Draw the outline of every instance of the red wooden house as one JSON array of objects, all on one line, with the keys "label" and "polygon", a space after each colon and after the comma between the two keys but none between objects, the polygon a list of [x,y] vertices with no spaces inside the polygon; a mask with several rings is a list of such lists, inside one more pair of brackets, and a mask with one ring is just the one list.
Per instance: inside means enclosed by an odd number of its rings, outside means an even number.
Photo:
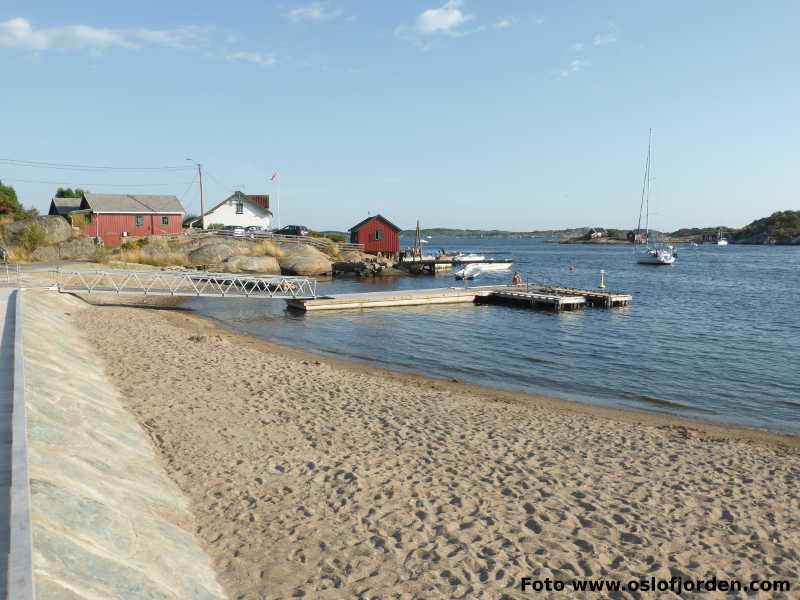
[{"label": "red wooden house", "polygon": [[85,235],[101,239],[105,245],[118,245],[130,237],[177,233],[182,231],[182,222],[185,211],[175,195],[147,195],[101,194],[86,193],[81,200],[79,210],[70,212],[69,218],[74,226],[78,226]]},{"label": "red wooden house", "polygon": [[363,244],[365,253],[398,253],[400,249],[400,228],[395,225],[379,214],[367,218],[360,222],[349,230],[350,234],[350,243],[356,243]]}]

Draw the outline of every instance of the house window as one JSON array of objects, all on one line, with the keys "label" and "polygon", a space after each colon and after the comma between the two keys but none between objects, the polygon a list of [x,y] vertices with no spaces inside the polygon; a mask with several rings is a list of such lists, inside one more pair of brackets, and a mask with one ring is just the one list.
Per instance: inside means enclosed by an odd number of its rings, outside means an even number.
[{"label": "house window", "polygon": [[169,224],[169,216],[162,216],[161,219],[162,226],[168,226]]},{"label": "house window", "polygon": [[241,201],[237,201],[236,204],[236,214],[243,214],[243,202]]},{"label": "house window", "polygon": [[375,240],[378,241],[382,240],[382,235],[383,231],[381,230],[376,230],[375,233]]},{"label": "house window", "polygon": [[144,226],[144,217],[141,215],[136,215],[135,218],[135,226],[140,227]]}]

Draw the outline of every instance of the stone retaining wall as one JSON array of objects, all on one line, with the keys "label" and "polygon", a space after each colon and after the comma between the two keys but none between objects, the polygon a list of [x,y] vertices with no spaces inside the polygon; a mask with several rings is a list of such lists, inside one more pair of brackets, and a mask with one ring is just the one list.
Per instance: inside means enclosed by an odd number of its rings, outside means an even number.
[{"label": "stone retaining wall", "polygon": [[208,558],[193,535],[194,523],[185,497],[161,469],[147,436],[120,402],[119,396],[67,315],[88,308],[81,300],[53,292],[24,291],[23,320],[29,466],[33,536],[33,565],[37,600],[181,599],[218,600],[225,598]]}]

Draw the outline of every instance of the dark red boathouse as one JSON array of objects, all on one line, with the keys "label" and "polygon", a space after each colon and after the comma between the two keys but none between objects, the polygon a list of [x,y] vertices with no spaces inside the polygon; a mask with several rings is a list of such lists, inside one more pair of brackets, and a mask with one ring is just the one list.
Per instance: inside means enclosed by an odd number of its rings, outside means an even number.
[{"label": "dark red boathouse", "polygon": [[365,253],[398,253],[400,249],[400,228],[379,214],[365,219],[350,229],[350,242],[363,244]]}]

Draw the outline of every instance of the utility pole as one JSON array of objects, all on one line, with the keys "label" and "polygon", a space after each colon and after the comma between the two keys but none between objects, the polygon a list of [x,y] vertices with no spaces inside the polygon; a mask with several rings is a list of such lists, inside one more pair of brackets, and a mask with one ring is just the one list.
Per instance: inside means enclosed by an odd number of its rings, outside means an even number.
[{"label": "utility pole", "polygon": [[202,167],[200,163],[197,164],[198,169],[199,181],[200,194],[201,228],[203,230],[205,230],[204,197],[203,185],[202,176]]},{"label": "utility pole", "polygon": [[[200,214],[201,229],[205,231],[204,198],[204,194],[202,176],[202,165],[199,163],[196,164],[198,171],[199,180],[200,198],[200,208],[201,216]],[[187,162],[188,161],[194,162],[192,158],[186,158]]]}]

